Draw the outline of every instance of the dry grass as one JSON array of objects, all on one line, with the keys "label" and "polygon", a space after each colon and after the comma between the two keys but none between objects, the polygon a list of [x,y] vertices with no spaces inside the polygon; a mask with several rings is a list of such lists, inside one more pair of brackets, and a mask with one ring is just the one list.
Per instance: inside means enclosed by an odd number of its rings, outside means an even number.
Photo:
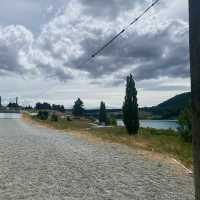
[{"label": "dry grass", "polygon": [[89,131],[95,136],[108,141],[125,144],[132,147],[136,147],[145,150],[158,153],[167,155],[176,159],[180,161],[186,166],[190,168],[192,165],[192,145],[193,144],[184,142],[180,136],[175,132],[171,130],[158,130],[147,128],[143,129],[143,128],[140,129],[138,135],[130,137],[126,132],[127,131],[123,128],[116,127],[114,128],[92,129]]}]

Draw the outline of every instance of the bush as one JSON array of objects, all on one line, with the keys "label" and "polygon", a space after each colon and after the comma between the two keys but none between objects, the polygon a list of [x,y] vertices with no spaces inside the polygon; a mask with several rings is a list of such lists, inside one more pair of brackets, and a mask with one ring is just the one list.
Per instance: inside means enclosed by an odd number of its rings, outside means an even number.
[{"label": "bush", "polygon": [[179,117],[178,122],[179,122],[179,126],[180,126],[178,130],[181,135],[182,138],[187,142],[191,142],[192,140],[192,132],[191,134],[192,128],[192,121],[191,110],[190,108],[186,108],[181,114]]},{"label": "bush", "polygon": [[71,117],[69,116],[67,116],[67,121],[72,121]]},{"label": "bush", "polygon": [[58,120],[58,116],[57,115],[53,113],[51,116],[51,121],[57,122]]},{"label": "bush", "polygon": [[41,120],[47,120],[49,116],[49,112],[47,111],[39,111],[37,115],[37,118]]},{"label": "bush", "polygon": [[110,116],[108,119],[108,124],[113,126],[117,126],[117,121],[115,117],[114,116]]}]

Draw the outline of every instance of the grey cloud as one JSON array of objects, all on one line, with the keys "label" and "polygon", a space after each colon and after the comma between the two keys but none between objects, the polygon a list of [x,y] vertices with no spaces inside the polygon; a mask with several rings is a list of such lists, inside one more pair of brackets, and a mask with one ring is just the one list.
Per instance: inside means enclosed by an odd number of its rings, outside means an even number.
[{"label": "grey cloud", "polygon": [[135,8],[136,5],[140,4],[140,5],[146,1],[144,0],[125,0],[127,1],[121,0],[82,0],[80,1],[84,7],[84,13],[86,14],[90,14],[95,17],[100,17],[105,19],[112,20],[116,19],[121,13],[122,12],[126,12],[131,10]]},{"label": "grey cloud", "polygon": [[22,26],[8,26],[4,28],[0,26],[0,75],[2,76],[8,74],[17,74],[23,76],[27,76],[29,75],[34,76],[41,75],[48,78],[54,79],[58,79],[62,81],[72,79],[72,74],[68,72],[60,62],[54,59],[52,59],[50,55],[42,49],[40,47],[34,39],[32,33],[30,32]]},{"label": "grey cloud", "polygon": [[[165,76],[177,78],[178,77],[182,77],[184,78],[189,77],[189,50],[187,36],[187,32],[185,37],[179,42],[174,42],[169,39],[169,38],[165,41],[161,43],[163,49],[160,49],[160,56],[152,58],[151,60],[147,60],[146,62],[141,62],[137,68],[134,72],[137,80],[141,80],[155,78]],[[167,55],[163,56],[165,53],[164,49],[165,45],[168,49],[168,51]],[[158,41],[159,43],[159,38]]]},{"label": "grey cloud", "polygon": [[62,69],[58,66],[53,66],[50,64],[37,63],[37,66],[39,70],[42,74],[45,77],[49,79],[59,79],[61,81],[65,81],[69,80],[73,78],[73,75],[70,73],[65,72],[64,68]]},{"label": "grey cloud", "polygon": [[23,66],[23,64],[20,64],[20,52],[24,51],[28,51],[27,50],[29,46],[32,41],[32,34],[22,27],[20,26],[10,26],[6,28],[0,28],[0,68],[1,72],[8,73],[14,73],[21,74],[21,75],[27,72],[26,66]]},{"label": "grey cloud", "polygon": [[[49,78],[53,78],[61,80],[59,81],[65,81],[63,82],[73,79],[73,75],[70,73],[68,72],[67,74],[63,69],[57,68],[53,69],[52,67],[51,70],[48,76]],[[49,71],[49,68],[48,69]]]},{"label": "grey cloud", "polygon": [[138,83],[138,87],[144,91],[190,91],[190,87],[185,85],[179,85],[175,84],[173,85],[169,85],[169,83],[162,83],[153,81],[149,81],[146,83]]},{"label": "grey cloud", "polygon": [[16,52],[15,52],[10,48],[4,45],[1,45],[0,43],[0,68],[2,71],[17,72],[19,73],[19,69],[21,72],[21,68],[20,68],[18,63],[17,58]]},{"label": "grey cloud", "polygon": [[56,69],[55,72],[55,77],[59,77],[61,79],[59,80],[65,81],[73,78],[72,74],[64,72],[64,70],[60,69]]},{"label": "grey cloud", "polygon": [[54,15],[48,15],[48,7],[52,5],[54,13],[56,13],[59,8],[63,5],[67,4],[68,0],[19,0],[15,1],[11,0],[1,0],[0,13],[0,17],[1,21],[0,24],[5,26],[14,24],[18,25],[22,25],[31,30],[35,33],[39,33],[40,30],[42,25],[48,22],[53,16]]},{"label": "grey cloud", "polygon": [[112,74],[122,69],[126,69],[130,72],[134,73],[137,80],[150,79],[164,76],[175,77],[189,77],[189,58],[188,35],[187,26],[177,21],[172,21],[171,24],[158,31],[157,33],[152,33],[140,34],[135,31],[128,34],[128,38],[120,38],[112,44],[90,62],[85,64],[85,60],[97,49],[103,45],[111,36],[105,36],[104,34],[98,35],[93,39],[87,38],[81,42],[81,46],[85,53],[77,60],[72,59],[70,64],[75,68],[89,72],[92,77],[97,77]]},{"label": "grey cloud", "polygon": [[[87,72],[91,78],[109,77],[111,75],[119,74],[121,69],[125,69],[126,73],[133,72],[137,80],[157,78],[164,76],[173,77],[188,77],[189,73],[188,54],[188,37],[187,26],[179,20],[170,21],[170,24],[159,29],[156,33],[151,31],[141,34],[139,30],[129,30],[125,37],[121,37],[112,44],[90,62],[84,63],[94,52],[117,33],[117,27],[113,27],[113,30],[108,27],[101,26],[102,19],[95,19],[89,24],[86,12],[83,18],[79,19],[79,23],[77,23],[77,17],[83,9],[79,9],[77,15],[65,13],[55,17],[52,21],[43,28],[43,32],[30,43],[26,52],[28,61],[46,77],[56,77],[61,80],[67,80],[72,78],[73,72],[68,71],[78,70],[82,72]],[[5,48],[0,51],[0,56],[1,68],[15,72],[25,71],[27,63],[19,63],[19,52],[20,48],[12,46],[12,48],[5,50],[8,47],[0,44],[0,48]],[[125,4],[123,0],[99,1],[95,0],[91,1],[87,0],[82,0],[81,3],[85,9],[94,9],[94,13],[99,14],[94,8],[100,8],[106,5],[108,10],[112,9],[119,16],[123,9],[127,10],[132,9],[139,1],[128,0]],[[35,1],[31,0],[28,1],[22,0],[20,2],[28,6],[29,3],[35,5]],[[116,79],[122,80],[127,74],[124,72],[119,75],[116,75]],[[41,1],[39,5],[53,4],[52,0]],[[113,17],[117,15],[114,13],[109,14]],[[72,6],[76,10],[77,3]],[[37,52],[33,57],[32,51]],[[8,52],[3,57],[3,52]],[[113,26],[116,24],[113,21]],[[59,0],[63,2],[65,0]],[[98,21],[100,25],[98,27]]]},{"label": "grey cloud", "polygon": [[190,87],[177,85],[170,86],[164,85],[165,86],[159,85],[157,86],[155,85],[151,87],[145,87],[144,91],[184,91],[182,92],[186,91],[190,91]]},{"label": "grey cloud", "polygon": [[[147,82],[140,81],[136,81],[136,87],[142,90],[143,91],[179,91],[181,92],[190,91],[190,86],[178,84],[176,84],[168,85],[170,84],[169,81],[165,80],[166,81],[156,81],[156,79],[152,80],[148,80]],[[125,84],[126,77],[124,76],[120,78],[114,78],[116,79],[106,82],[105,82],[98,80],[94,80],[89,83],[96,85],[100,85],[104,87],[119,87],[119,89],[122,85],[124,87],[126,83]],[[188,81],[185,82],[188,83]]]}]

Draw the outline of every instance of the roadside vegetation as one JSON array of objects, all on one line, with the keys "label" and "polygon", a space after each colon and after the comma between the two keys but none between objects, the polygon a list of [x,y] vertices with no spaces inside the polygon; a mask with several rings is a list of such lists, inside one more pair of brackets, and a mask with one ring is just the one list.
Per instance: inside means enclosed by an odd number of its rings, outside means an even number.
[{"label": "roadside vegetation", "polygon": [[[61,118],[57,115],[53,113],[54,114],[49,115],[48,119],[44,120],[39,117],[38,115],[36,116],[31,116],[25,113],[24,112],[24,117],[27,118],[34,120],[34,121],[47,126],[50,127],[60,130],[68,130],[81,131],[86,130],[89,128],[91,128],[91,124],[90,123],[94,122],[93,121],[89,119],[83,117],[81,118],[73,118],[73,119],[68,117],[63,119]],[[45,110],[44,112],[46,112]]]},{"label": "roadside vegetation", "polygon": [[90,133],[95,136],[107,141],[125,144],[129,146],[136,147],[146,150],[159,153],[165,154],[170,156],[181,161],[184,165],[190,168],[192,165],[192,144],[184,141],[182,137],[176,132],[172,130],[158,130],[150,128],[140,128],[137,135],[133,136],[130,137],[127,133],[126,129],[122,127],[113,127],[111,128],[106,128],[96,129],[94,128],[90,129]]},{"label": "roadside vegetation", "polygon": [[179,129],[178,130],[183,139],[187,142],[192,142],[192,116],[191,107],[189,106],[185,108],[181,113],[178,119],[179,127]]}]

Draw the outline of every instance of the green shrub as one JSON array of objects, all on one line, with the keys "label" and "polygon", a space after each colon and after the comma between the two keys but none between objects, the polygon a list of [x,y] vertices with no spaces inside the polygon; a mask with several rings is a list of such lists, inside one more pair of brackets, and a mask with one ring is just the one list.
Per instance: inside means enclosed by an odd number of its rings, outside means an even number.
[{"label": "green shrub", "polygon": [[49,116],[49,112],[47,111],[39,111],[37,115],[37,118],[41,120],[47,120]]},{"label": "green shrub", "polygon": [[58,117],[54,112],[51,116],[51,121],[57,122],[58,121]]},{"label": "green shrub", "polygon": [[179,122],[179,126],[178,130],[181,135],[182,138],[187,142],[191,142],[192,140],[192,132],[191,134],[192,128],[192,119],[191,110],[190,108],[186,108],[181,114],[179,117],[178,122]]},{"label": "green shrub", "polygon": [[71,117],[69,116],[67,116],[67,121],[72,121]]},{"label": "green shrub", "polygon": [[117,121],[115,117],[114,116],[110,116],[108,119],[108,124],[113,126],[117,126]]}]

